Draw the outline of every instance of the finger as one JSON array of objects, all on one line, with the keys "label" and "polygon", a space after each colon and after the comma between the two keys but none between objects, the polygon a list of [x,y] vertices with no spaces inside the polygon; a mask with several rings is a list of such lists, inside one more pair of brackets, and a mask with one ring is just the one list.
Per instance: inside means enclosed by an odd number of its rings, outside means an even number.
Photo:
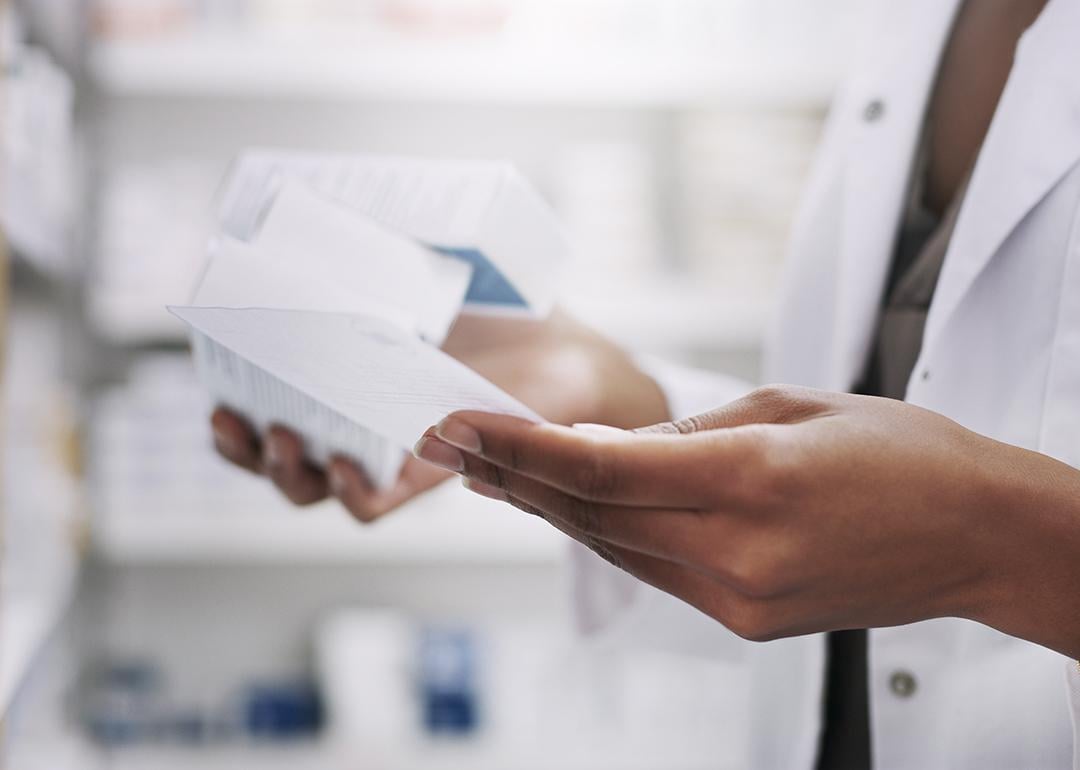
[{"label": "finger", "polygon": [[722,571],[728,551],[743,539],[738,529],[747,526],[745,520],[716,515],[708,518],[701,511],[614,505],[576,498],[544,483],[512,471],[501,469],[475,457],[466,457],[465,486],[476,493],[495,499],[513,498],[529,505],[553,524],[557,523],[607,543],[702,571]]},{"label": "finger", "polygon": [[287,498],[296,505],[310,505],[327,497],[328,486],[325,474],[307,462],[304,457],[302,441],[296,434],[284,428],[275,426],[268,431],[264,441],[263,466],[268,476]]},{"label": "finger", "polygon": [[794,386],[773,385],[757,389],[749,394],[726,405],[702,414],[680,420],[637,429],[636,434],[691,434],[750,425],[777,424],[794,424],[828,413],[833,407],[831,395],[825,392]]},{"label": "finger", "polygon": [[211,421],[215,449],[225,458],[235,465],[255,473],[261,473],[261,446],[256,434],[244,420],[232,412],[222,407],[217,407],[212,414]]},{"label": "finger", "polygon": [[[561,522],[549,521],[555,528],[583,544],[603,559],[642,581],[689,604],[744,638],[761,641],[778,636],[784,626],[778,621],[782,616],[770,603],[749,598],[721,582],[685,566],[591,537]],[[543,513],[523,500],[509,497],[507,502],[524,512],[543,517]]]},{"label": "finger", "polygon": [[750,597],[719,581],[685,567],[631,551],[619,551],[615,554],[621,568],[638,579],[685,602],[720,623],[738,636],[751,641],[762,642],[799,633],[792,631],[784,610],[773,601]]},{"label": "finger", "polygon": [[748,516],[731,515],[718,510],[707,511],[619,506],[577,499],[533,479],[499,469],[477,458],[467,457],[464,484],[469,491],[503,502],[518,501],[556,527],[570,528],[588,538],[688,568],[747,596],[773,599],[794,594],[804,587],[804,571],[797,566],[805,561],[800,541],[776,526],[774,517],[753,513]]},{"label": "finger", "polygon": [[548,424],[535,424],[517,418],[462,411],[445,419],[416,445],[417,456],[459,473],[463,462],[446,451],[447,443],[465,454],[481,457],[497,466],[529,476],[579,498],[618,504],[687,508],[703,507],[740,490],[746,474],[755,468],[763,448],[761,431],[741,429],[674,436],[670,435],[585,431]]},{"label": "finger", "polygon": [[363,471],[348,459],[336,458],[329,464],[327,474],[330,491],[354,517],[363,523],[371,523],[397,507],[449,477],[449,473],[410,458],[406,463],[398,480],[388,489],[376,489]]},{"label": "finger", "polygon": [[641,579],[645,579],[645,575],[668,575],[670,579],[663,581],[671,588],[669,592],[677,595],[678,590],[694,585],[704,586],[715,582],[681,566],[650,555],[641,553],[589,535],[581,530],[566,522],[549,518],[544,510],[538,508],[527,501],[504,493],[503,500],[519,510],[542,519],[559,531],[586,546],[610,563]]}]

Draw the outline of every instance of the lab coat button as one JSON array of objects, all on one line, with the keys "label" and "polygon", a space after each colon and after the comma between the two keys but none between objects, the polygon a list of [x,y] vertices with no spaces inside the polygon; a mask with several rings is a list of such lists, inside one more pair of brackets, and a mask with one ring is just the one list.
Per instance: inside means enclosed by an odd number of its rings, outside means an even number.
[{"label": "lab coat button", "polygon": [[931,378],[931,373],[929,369],[924,369],[921,374],[921,379],[924,381],[929,381]]},{"label": "lab coat button", "polygon": [[885,103],[879,99],[874,99],[868,103],[864,109],[863,115],[865,122],[872,123],[879,121],[885,114]]},{"label": "lab coat button", "polygon": [[890,689],[894,695],[900,698],[909,698],[913,696],[917,690],[918,684],[914,675],[910,672],[901,670],[893,673],[890,678],[889,683]]}]

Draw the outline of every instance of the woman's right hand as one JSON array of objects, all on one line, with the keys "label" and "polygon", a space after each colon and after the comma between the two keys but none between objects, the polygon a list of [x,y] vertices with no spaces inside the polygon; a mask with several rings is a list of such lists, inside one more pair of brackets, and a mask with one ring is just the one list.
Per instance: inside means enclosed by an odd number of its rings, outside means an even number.
[{"label": "woman's right hand", "polygon": [[[665,399],[654,381],[635,367],[631,359],[609,341],[558,311],[543,322],[465,316],[458,320],[443,349],[548,419],[561,424],[588,422],[630,428],[669,420]],[[211,422],[216,450],[233,464],[269,478],[291,502],[300,506],[313,504],[331,496],[337,498],[355,518],[368,524],[451,476],[447,472],[409,456],[396,483],[387,489],[374,489],[361,468],[345,458],[334,458],[324,469],[305,460],[302,438],[282,425],[273,427],[261,437],[239,416],[221,407],[212,414]]]}]

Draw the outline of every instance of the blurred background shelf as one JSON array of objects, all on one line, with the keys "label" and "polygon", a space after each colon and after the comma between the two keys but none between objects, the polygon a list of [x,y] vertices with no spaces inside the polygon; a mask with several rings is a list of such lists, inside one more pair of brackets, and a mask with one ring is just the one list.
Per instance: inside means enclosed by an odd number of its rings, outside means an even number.
[{"label": "blurred background shelf", "polygon": [[[773,309],[773,297],[764,291],[726,291],[676,276],[658,275],[653,280],[628,283],[607,279],[586,285],[569,287],[563,302],[569,312],[622,344],[652,352],[717,348],[752,349],[760,345]],[[187,344],[187,327],[166,310],[166,304],[183,303],[183,296],[171,289],[156,296],[153,287],[142,293],[101,292],[92,296],[89,311],[96,332],[105,340],[118,345]]]},{"label": "blurred background shelf", "polygon": [[70,581],[47,589],[21,593],[4,601],[3,614],[0,622],[4,643],[0,648],[0,722],[6,713],[50,638],[57,628],[69,606],[74,593],[74,586]]},{"label": "blurred background shelf", "polygon": [[773,309],[774,298],[764,291],[736,291],[713,287],[681,277],[660,276],[647,283],[628,285],[612,279],[601,292],[595,288],[603,282],[594,283],[588,291],[569,289],[565,303],[571,313],[631,349],[658,352],[715,349],[753,350],[759,347],[766,332]]},{"label": "blurred background shelf", "polygon": [[290,508],[270,494],[252,496],[267,501],[266,508],[245,510],[235,507],[181,511],[107,509],[100,515],[94,533],[94,545],[99,554],[116,563],[154,562],[159,563],[209,562],[272,563],[340,562],[361,565],[396,564],[557,564],[565,553],[565,539],[542,522],[494,502],[475,499],[452,481],[425,495],[376,525],[362,526],[332,502],[302,511]]},{"label": "blurred background shelf", "polygon": [[0,717],[6,714],[68,608],[76,587],[80,549],[82,498],[72,456],[75,426],[73,393],[61,383],[64,323],[50,309],[57,287],[36,272],[19,269],[9,275],[16,297],[8,299],[3,318],[8,337],[4,345],[4,382],[0,394],[0,422],[5,427],[0,439],[0,659]]},{"label": "blurred background shelf", "polygon": [[[411,670],[370,663],[411,644],[365,647],[363,633],[339,641],[359,670],[321,658],[331,614],[396,612],[413,632],[434,621],[465,629],[474,639],[488,705],[481,730],[455,745],[436,738],[395,752],[407,768],[738,768],[745,684],[733,670],[678,656],[626,657],[614,645],[571,643],[566,539],[541,521],[446,484],[370,528],[356,523],[333,503],[295,511],[265,481],[236,472],[214,455],[203,392],[194,379],[183,330],[164,305],[185,302],[203,263],[218,183],[244,147],[510,160],[534,183],[565,225],[578,257],[563,301],[570,312],[631,349],[756,380],[791,219],[865,0],[128,0],[16,0],[1,4],[0,45],[5,92],[2,172],[24,195],[0,201],[0,219],[19,255],[52,288],[9,338],[4,385],[19,395],[5,432],[22,440],[21,454],[4,447],[5,493],[22,493],[5,506],[0,687],[6,717],[0,764],[23,770],[372,766],[364,739],[345,747],[309,736],[265,743],[234,725],[236,745],[199,744],[199,719],[214,721],[255,684],[308,683],[345,698],[328,705],[329,732],[341,739],[386,725],[386,691],[416,692]],[[148,715],[108,696],[84,701],[86,682],[101,672],[153,672],[162,687]],[[178,719],[196,732],[138,745],[94,741],[93,719],[129,726]],[[63,641],[64,666],[51,660],[49,637]],[[396,724],[422,733],[411,711]],[[43,671],[56,675],[42,695]]]},{"label": "blurred background shelf", "polygon": [[195,35],[162,41],[98,43],[91,52],[90,67],[94,82],[107,94],[115,96],[229,97],[361,99],[375,101],[454,102],[490,102],[505,105],[533,103],[632,108],[682,108],[734,102],[752,105],[821,105],[829,99],[841,63],[818,56],[810,61],[794,52],[783,58],[749,48],[718,51],[636,50],[623,47],[529,51],[506,43],[464,42],[455,44],[424,41],[298,41],[293,38],[253,37],[238,44],[234,36]]},{"label": "blurred background shelf", "polygon": [[142,294],[104,290],[94,293],[88,300],[88,317],[97,336],[107,343],[120,346],[164,345],[169,346],[186,345],[188,337],[187,327],[167,311],[167,304],[184,304],[184,296],[173,290],[159,291],[167,287],[150,287]]},{"label": "blurred background shelf", "polygon": [[[730,756],[706,760],[699,757],[681,758],[678,749],[658,748],[653,752],[634,756],[586,755],[579,759],[549,755],[524,758],[515,750],[486,750],[474,747],[455,749],[451,744],[438,749],[401,754],[390,758],[391,764],[381,766],[399,768],[422,767],[428,770],[505,770],[511,766],[515,770],[550,770],[553,766],[566,770],[655,770],[659,767],[677,767],[683,770],[734,770],[739,767],[739,760]],[[287,770],[300,767],[310,770],[340,770],[344,767],[355,766],[356,754],[346,752],[335,757],[332,749],[318,747],[307,751],[292,749],[274,752],[251,750],[235,750],[200,752],[187,756],[183,752],[133,751],[111,766],[109,770],[188,770],[196,760],[201,770]]]}]

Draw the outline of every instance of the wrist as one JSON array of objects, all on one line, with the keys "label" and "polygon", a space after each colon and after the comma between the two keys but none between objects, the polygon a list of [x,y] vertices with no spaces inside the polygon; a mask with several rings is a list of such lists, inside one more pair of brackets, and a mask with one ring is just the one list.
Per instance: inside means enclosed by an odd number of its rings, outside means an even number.
[{"label": "wrist", "polygon": [[1016,637],[1046,646],[1072,658],[1080,658],[1080,471],[1039,453],[1000,444],[1004,449],[988,469],[994,480],[985,482],[989,493],[982,531],[995,531],[986,565],[987,578],[976,620]]},{"label": "wrist", "polygon": [[638,366],[633,356],[603,335],[583,325],[576,325],[576,341],[585,349],[590,363],[589,386],[582,404],[582,412],[572,421],[602,424],[624,429],[632,429],[668,421],[670,417],[666,396],[656,381]]},{"label": "wrist", "polygon": [[600,356],[598,363],[600,374],[597,380],[601,387],[595,405],[596,416],[595,422],[625,429],[632,429],[670,421],[671,412],[664,392],[653,378],[639,368],[630,356],[619,349]]},{"label": "wrist", "polygon": [[624,429],[631,429],[665,422],[671,419],[666,396],[656,381],[639,367],[631,355],[601,334],[562,315],[558,320],[568,332],[567,337],[573,341],[566,353],[571,358],[588,362],[587,366],[568,366],[565,371],[587,372],[574,383],[566,383],[573,394],[567,423],[596,423]]}]

